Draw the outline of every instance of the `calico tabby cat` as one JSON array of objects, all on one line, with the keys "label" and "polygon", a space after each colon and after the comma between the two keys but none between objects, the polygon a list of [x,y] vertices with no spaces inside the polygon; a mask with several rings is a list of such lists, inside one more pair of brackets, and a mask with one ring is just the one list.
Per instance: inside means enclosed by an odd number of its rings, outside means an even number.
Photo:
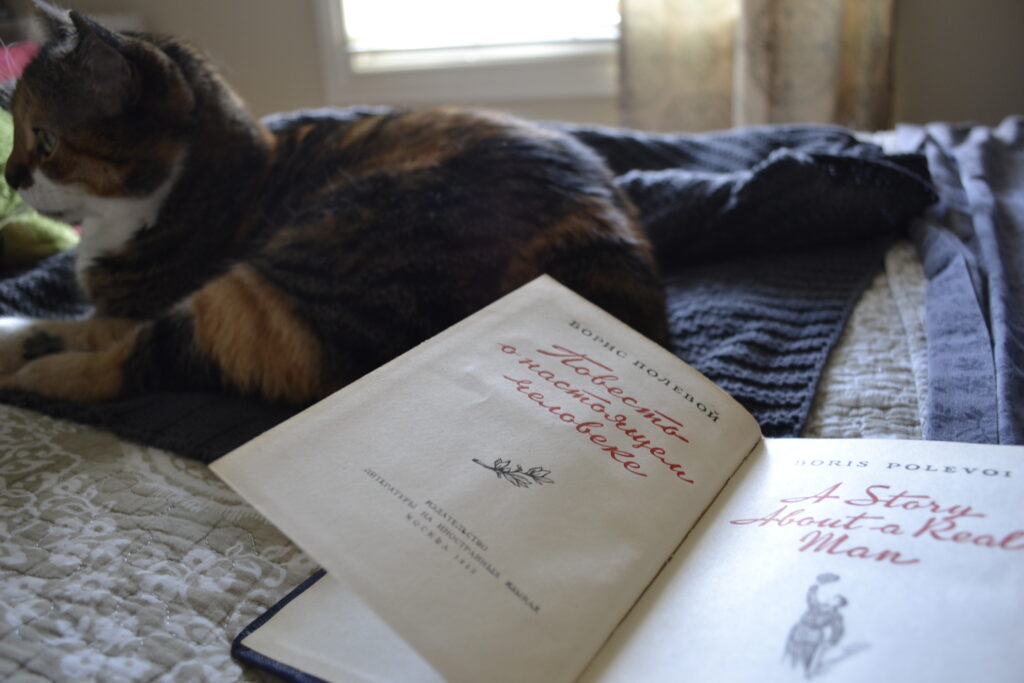
[{"label": "calico tabby cat", "polygon": [[650,251],[625,199],[596,155],[569,137],[498,115],[450,110],[343,117],[324,112],[291,117],[271,130],[255,120],[199,52],[172,38],[110,31],[84,15],[39,4],[52,36],[25,70],[12,99],[16,138],[4,175],[25,200],[45,214],[83,226],[76,274],[95,311],[80,321],[0,320],[0,386],[72,401],[93,401],[152,390],[181,389],[230,391],[299,405],[322,397],[544,272],[656,340],[667,338],[663,293]]}]

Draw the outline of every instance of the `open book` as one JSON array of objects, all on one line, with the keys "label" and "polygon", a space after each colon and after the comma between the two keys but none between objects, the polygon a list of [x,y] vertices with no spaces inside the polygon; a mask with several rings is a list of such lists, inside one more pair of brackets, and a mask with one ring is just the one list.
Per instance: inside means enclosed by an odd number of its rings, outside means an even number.
[{"label": "open book", "polygon": [[577,681],[866,680],[884,672],[886,680],[1021,681],[1024,671],[1017,655],[1024,643],[1024,448],[899,441],[764,440],[753,418],[731,398],[684,362],[545,276],[515,292],[214,463],[211,468],[324,567],[327,575],[304,585],[242,637],[235,648],[250,660],[278,671],[341,681]]}]

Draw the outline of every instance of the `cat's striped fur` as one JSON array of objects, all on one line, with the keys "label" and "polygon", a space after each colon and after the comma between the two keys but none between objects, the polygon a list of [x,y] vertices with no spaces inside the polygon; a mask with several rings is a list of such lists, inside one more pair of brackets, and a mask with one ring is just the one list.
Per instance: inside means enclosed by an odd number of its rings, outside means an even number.
[{"label": "cat's striped fur", "polygon": [[329,114],[298,116],[271,131],[254,120],[199,52],[174,39],[111,32],[78,14],[46,8],[54,37],[27,67],[14,95],[15,143],[5,171],[9,183],[42,212],[82,223],[84,238],[77,256],[77,275],[96,312],[83,322],[0,320],[0,385],[78,402],[161,389],[214,389],[303,404],[333,391],[543,272],[554,277],[659,342],[667,339],[664,300],[649,248],[629,205],[596,155],[571,138],[504,116],[455,110],[376,114],[342,119]]}]

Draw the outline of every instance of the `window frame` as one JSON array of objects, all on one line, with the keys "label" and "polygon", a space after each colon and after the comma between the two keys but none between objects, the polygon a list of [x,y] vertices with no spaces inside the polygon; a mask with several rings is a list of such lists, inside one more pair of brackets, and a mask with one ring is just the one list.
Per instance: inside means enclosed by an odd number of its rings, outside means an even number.
[{"label": "window frame", "polygon": [[355,72],[351,65],[347,48],[341,0],[314,0],[314,5],[325,97],[330,105],[423,105],[443,103],[460,104],[608,97],[616,95],[618,78],[618,46],[615,40],[557,44],[549,54],[512,59],[482,59],[469,63],[455,63]]}]

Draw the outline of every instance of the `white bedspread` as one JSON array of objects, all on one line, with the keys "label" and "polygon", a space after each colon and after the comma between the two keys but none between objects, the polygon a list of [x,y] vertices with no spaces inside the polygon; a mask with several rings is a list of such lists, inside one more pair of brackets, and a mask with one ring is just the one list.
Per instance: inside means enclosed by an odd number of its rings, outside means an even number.
[{"label": "white bedspread", "polygon": [[[0,406],[0,675],[19,680],[184,681],[259,679],[230,660],[229,645],[236,633],[315,570],[313,563],[200,464],[160,451],[126,443],[98,430],[53,419],[18,408]],[[912,247],[900,243],[889,253],[886,268],[862,298],[827,369],[807,431],[807,436],[920,438],[925,381],[922,307],[924,281]]]}]

